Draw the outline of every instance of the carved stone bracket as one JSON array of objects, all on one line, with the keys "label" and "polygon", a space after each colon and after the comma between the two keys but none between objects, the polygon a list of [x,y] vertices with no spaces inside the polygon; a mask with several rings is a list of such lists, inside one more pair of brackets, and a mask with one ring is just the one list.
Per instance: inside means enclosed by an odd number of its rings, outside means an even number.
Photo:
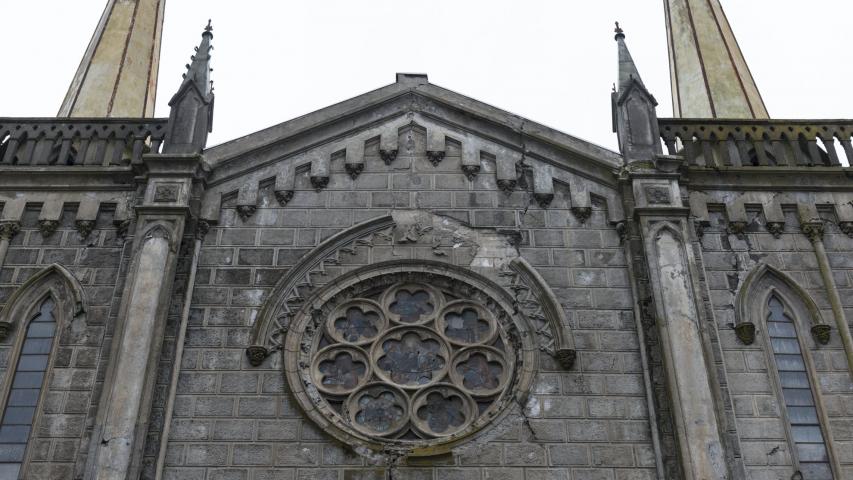
[{"label": "carved stone bracket", "polygon": [[827,345],[830,339],[831,326],[823,324],[819,324],[811,327],[811,333],[816,342],[822,345]]},{"label": "carved stone bracket", "polygon": [[811,222],[805,222],[801,224],[801,228],[802,232],[811,242],[815,242],[819,240],[822,240],[825,232],[825,227],[823,222],[819,221],[813,221]]},{"label": "carved stone bracket", "polygon": [[345,164],[345,169],[350,178],[354,180],[361,174],[364,169],[364,163],[354,163],[356,164],[349,163]]},{"label": "carved stone bracket", "polygon": [[399,151],[395,149],[391,150],[379,149],[380,156],[383,161],[386,165],[390,165],[396,158]]},{"label": "carved stone bracket", "polygon": [[199,219],[196,224],[195,238],[199,240],[203,240],[206,235],[209,231],[210,225],[208,221],[201,219]]},{"label": "carved stone bracket", "polygon": [[75,225],[78,232],[80,236],[84,239],[88,238],[94,229],[96,224],[94,220],[76,220]]},{"label": "carved stone bracket", "polygon": [[838,223],[838,225],[840,230],[849,237],[853,238],[853,221],[842,221]]},{"label": "carved stone bracket", "polygon": [[241,220],[245,221],[255,214],[257,207],[253,205],[237,205],[236,210]]},{"label": "carved stone bracket", "polygon": [[766,224],[766,228],[768,232],[772,234],[776,238],[780,238],[783,232],[785,223],[783,222],[778,222],[768,221]]},{"label": "carved stone bracket", "polygon": [[500,190],[509,193],[515,189],[517,185],[517,180],[513,179],[497,179],[497,185]]},{"label": "carved stone bracket", "polygon": [[44,237],[49,237],[55,233],[59,226],[59,220],[51,220],[43,219],[39,221],[39,229],[41,233]]},{"label": "carved stone bracket", "polygon": [[463,173],[469,181],[473,181],[473,180],[480,171],[480,165],[462,165],[461,168]]},{"label": "carved stone bracket", "polygon": [[751,345],[754,343],[755,339],[756,328],[754,323],[750,322],[744,322],[739,324],[734,327],[735,332],[739,340],[746,345]]},{"label": "carved stone bracket", "polygon": [[246,352],[249,361],[252,366],[260,366],[270,353],[268,349],[261,345],[254,345],[247,347]]},{"label": "carved stone bracket", "polygon": [[437,166],[445,157],[446,153],[445,151],[435,151],[428,150],[426,153],[427,157],[433,166]]},{"label": "carved stone bracket", "polygon": [[2,222],[0,225],[0,239],[5,240],[11,240],[20,230],[20,222]]},{"label": "carved stone bracket", "polygon": [[747,221],[729,221],[727,229],[728,233],[734,235],[739,239],[743,239],[748,225]]},{"label": "carved stone bracket", "polygon": [[329,182],[329,176],[311,176],[310,179],[313,188],[318,192],[327,186]]},{"label": "carved stone bracket", "polygon": [[294,196],[294,190],[276,190],[274,193],[277,200],[281,206],[285,206]]},{"label": "carved stone bracket", "polygon": [[571,211],[581,224],[585,224],[587,220],[591,217],[592,211],[592,207],[571,207]]},{"label": "carved stone bracket", "polygon": [[624,243],[627,238],[628,232],[628,227],[627,222],[623,220],[615,223],[615,229],[620,239],[620,243]]},{"label": "carved stone bracket", "polygon": [[554,198],[554,193],[534,193],[533,196],[538,205],[542,208],[546,208],[550,205]]}]

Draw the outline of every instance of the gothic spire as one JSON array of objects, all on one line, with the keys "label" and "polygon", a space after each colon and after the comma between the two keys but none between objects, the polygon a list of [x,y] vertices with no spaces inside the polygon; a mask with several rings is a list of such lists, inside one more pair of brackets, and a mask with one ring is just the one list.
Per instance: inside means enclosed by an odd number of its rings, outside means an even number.
[{"label": "gothic spire", "polygon": [[165,0],[109,0],[58,113],[58,117],[153,117],[165,4]]},{"label": "gothic spire", "polygon": [[625,41],[626,37],[622,28],[620,27],[618,22],[616,22],[615,35],[615,39],[618,45],[618,91],[621,93],[625,91],[632,82],[635,82],[645,90],[645,87]]},{"label": "gothic spire", "polygon": [[642,82],[639,72],[626,45],[624,32],[616,22],[615,37],[618,47],[618,90],[615,85],[612,95],[613,129],[618,135],[620,150],[627,163],[652,160],[661,153],[657,118],[655,108],[658,103]]},{"label": "gothic spire", "polygon": [[192,61],[187,67],[187,72],[183,76],[183,80],[180,86],[169,102],[170,109],[170,118],[165,140],[164,153],[200,153],[206,145],[208,133],[212,130],[214,96],[212,81],[209,74],[212,70],[210,66],[212,45],[213,31],[210,20],[202,33],[202,39],[200,45],[195,48],[195,54],[191,57]]},{"label": "gothic spire", "polygon": [[666,13],[674,116],[686,118],[741,118],[752,119],[769,118],[762,98],[722,8],[719,0],[664,0]]}]

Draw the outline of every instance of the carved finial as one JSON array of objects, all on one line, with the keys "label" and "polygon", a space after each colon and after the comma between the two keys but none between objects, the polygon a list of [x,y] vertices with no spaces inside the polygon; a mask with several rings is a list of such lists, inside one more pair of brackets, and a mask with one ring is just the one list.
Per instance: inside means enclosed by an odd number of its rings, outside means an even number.
[{"label": "carved finial", "polygon": [[207,25],[204,30],[206,31],[204,32],[212,32],[213,28],[211,19],[209,19]]},{"label": "carved finial", "polygon": [[614,36],[615,40],[625,39],[625,35],[623,30],[620,26],[618,21],[616,22],[615,23],[615,27],[614,32],[617,34]]}]

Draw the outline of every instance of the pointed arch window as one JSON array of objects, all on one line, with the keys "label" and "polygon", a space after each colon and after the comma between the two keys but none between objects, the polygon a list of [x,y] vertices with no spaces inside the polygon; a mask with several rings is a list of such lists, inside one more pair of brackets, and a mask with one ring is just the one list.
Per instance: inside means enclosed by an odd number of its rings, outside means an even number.
[{"label": "pointed arch window", "polygon": [[774,292],[769,296],[767,304],[767,329],[787,415],[793,444],[804,478],[820,480],[833,478],[827,449],[819,418],[811,380],[802,351],[795,322],[779,296]]},{"label": "pointed arch window", "polygon": [[32,319],[28,322],[21,351],[18,357],[0,424],[0,478],[17,478],[24,460],[25,451],[33,428],[33,423],[44,383],[45,376],[54,342],[57,324],[54,312],[55,303],[49,295],[41,303]]}]

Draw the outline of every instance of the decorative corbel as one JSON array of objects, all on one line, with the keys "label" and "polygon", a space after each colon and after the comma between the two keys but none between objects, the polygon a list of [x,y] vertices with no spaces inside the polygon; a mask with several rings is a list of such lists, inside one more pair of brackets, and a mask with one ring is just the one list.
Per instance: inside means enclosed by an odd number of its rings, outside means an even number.
[{"label": "decorative corbel", "polygon": [[751,345],[754,343],[755,339],[756,328],[754,323],[750,322],[742,322],[742,323],[735,325],[734,329],[736,334],[740,341],[746,345]]},{"label": "decorative corbel", "polygon": [[364,163],[345,163],[345,169],[350,178],[354,180],[361,174],[364,169]]},{"label": "decorative corbel", "polygon": [[473,181],[473,180],[480,171],[480,165],[464,165],[464,163],[461,167],[463,173],[469,181]]},{"label": "decorative corbel", "polygon": [[813,243],[819,240],[822,240],[825,232],[825,227],[823,221],[809,221],[801,224],[801,230],[804,235]]},{"label": "decorative corbel", "polygon": [[811,333],[813,337],[816,342],[822,345],[827,345],[830,339],[831,326],[823,324],[819,324],[811,327]]},{"label": "decorative corbel", "polygon": [[254,345],[247,347],[246,354],[248,358],[251,365],[256,367],[261,365],[266,358],[269,354],[269,350],[265,346],[259,345]]},{"label": "decorative corbel", "polygon": [[853,221],[842,221],[838,223],[838,225],[840,230],[849,237],[853,239]]},{"label": "decorative corbel", "polygon": [[20,223],[16,221],[8,221],[0,223],[0,239],[5,240],[11,240],[20,230]]},{"label": "decorative corbel", "polygon": [[94,229],[96,224],[94,220],[76,220],[75,223],[76,228],[80,236],[84,239],[88,238]]},{"label": "decorative corbel", "polygon": [[785,223],[781,222],[768,221],[766,224],[766,228],[768,232],[772,234],[774,238],[780,238],[783,232]]},{"label": "decorative corbel", "polygon": [[329,182],[329,176],[326,175],[322,176],[311,176],[310,179],[313,188],[318,192],[327,186]]},{"label": "decorative corbel", "polygon": [[277,200],[281,206],[285,206],[294,196],[294,190],[275,190],[274,193]]},{"label": "decorative corbel", "polygon": [[426,153],[427,157],[433,166],[437,166],[445,157],[446,153],[445,151],[437,151],[427,150]]},{"label": "decorative corbel", "polygon": [[735,235],[739,239],[743,239],[748,225],[746,221],[735,220],[728,223],[727,232],[730,234]]},{"label": "decorative corbel", "polygon": [[384,149],[379,149],[380,156],[386,165],[390,165],[396,158],[398,153],[398,149],[392,149],[388,150]]},{"label": "decorative corbel", "polygon": [[500,190],[505,192],[508,194],[512,192],[516,188],[517,184],[517,179],[497,179],[497,185]]},{"label": "decorative corbel", "polygon": [[59,226],[59,221],[57,220],[42,219],[38,221],[39,225],[39,230],[43,237],[49,237],[55,233]]},{"label": "decorative corbel", "polygon": [[239,205],[235,208],[240,218],[244,221],[248,220],[252,216],[253,216],[257,209],[256,205]]},{"label": "decorative corbel", "polygon": [[570,210],[571,210],[572,214],[576,217],[581,224],[585,224],[587,220],[591,217],[592,212],[592,208],[587,206],[581,207],[576,207],[572,206]]}]

